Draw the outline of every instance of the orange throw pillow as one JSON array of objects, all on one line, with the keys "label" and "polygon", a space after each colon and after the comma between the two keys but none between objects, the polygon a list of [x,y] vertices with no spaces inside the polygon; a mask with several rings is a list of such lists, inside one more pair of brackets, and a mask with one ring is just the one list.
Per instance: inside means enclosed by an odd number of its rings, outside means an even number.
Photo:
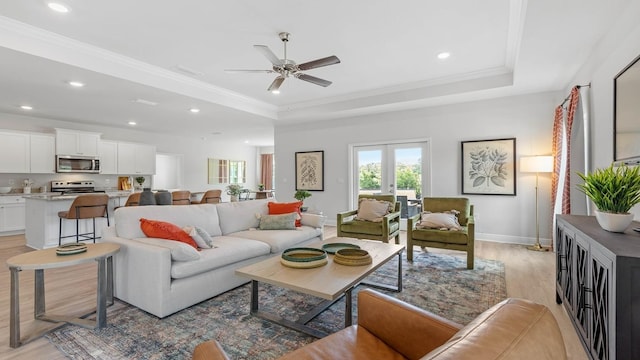
[{"label": "orange throw pillow", "polygon": [[141,229],[146,236],[156,238],[179,241],[192,246],[196,249],[199,249],[196,243],[186,232],[176,225],[166,222],[141,218],[140,221],[141,225]]},{"label": "orange throw pillow", "polygon": [[304,202],[298,201],[296,202],[287,203],[283,203],[269,202],[268,205],[269,215],[276,215],[292,213],[297,212],[298,216],[295,222],[296,227],[301,227],[301,213],[300,208]]}]

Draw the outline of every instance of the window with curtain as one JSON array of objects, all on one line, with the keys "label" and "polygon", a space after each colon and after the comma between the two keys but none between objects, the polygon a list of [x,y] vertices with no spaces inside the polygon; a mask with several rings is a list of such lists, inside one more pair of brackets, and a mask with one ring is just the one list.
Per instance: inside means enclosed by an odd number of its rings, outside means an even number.
[{"label": "window with curtain", "polygon": [[272,190],[273,188],[274,167],[273,154],[261,154],[261,164],[260,179],[260,183],[263,184],[265,189]]}]

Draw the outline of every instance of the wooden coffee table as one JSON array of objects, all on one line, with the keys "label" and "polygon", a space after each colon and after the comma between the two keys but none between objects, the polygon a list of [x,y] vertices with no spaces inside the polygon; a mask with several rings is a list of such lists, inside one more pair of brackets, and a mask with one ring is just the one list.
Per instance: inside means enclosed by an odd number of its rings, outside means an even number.
[{"label": "wooden coffee table", "polygon": [[[35,270],[34,318],[39,320],[70,323],[90,328],[102,328],[106,326],[106,303],[113,304],[113,271],[112,256],[120,250],[120,245],[112,243],[98,243],[96,244],[87,244],[87,251],[82,253],[61,256],[56,254],[56,248],[28,252],[13,257],[7,260],[7,264],[10,269],[11,277],[10,316],[10,347],[15,348],[36,338],[53,329],[50,329],[21,339],[20,334],[19,297],[19,272],[23,270]],[[47,314],[45,310],[45,299],[44,270],[76,265],[95,261],[98,263],[97,270],[97,304],[95,321],[67,316]]]},{"label": "wooden coffee table", "polygon": [[[328,243],[349,243],[358,245],[362,249],[368,251],[372,258],[372,264],[361,266],[347,266],[334,263],[333,255],[329,255],[328,263],[321,267],[309,269],[302,269],[286,267],[280,263],[280,256],[276,256],[254,264],[236,270],[236,274],[251,279],[252,283],[250,313],[261,318],[277,323],[318,338],[324,337],[328,334],[305,325],[345,295],[345,327],[352,325],[352,289],[361,284],[397,292],[402,291],[402,263],[401,254],[405,247],[401,245],[390,244],[369,240],[361,240],[350,238],[332,238],[324,241],[320,241],[305,245],[305,247],[319,248]],[[318,297],[326,300],[294,322],[276,315],[259,310],[258,288],[259,282],[263,282]],[[397,256],[398,262],[398,274],[396,286],[363,282],[364,279],[391,259]]]}]

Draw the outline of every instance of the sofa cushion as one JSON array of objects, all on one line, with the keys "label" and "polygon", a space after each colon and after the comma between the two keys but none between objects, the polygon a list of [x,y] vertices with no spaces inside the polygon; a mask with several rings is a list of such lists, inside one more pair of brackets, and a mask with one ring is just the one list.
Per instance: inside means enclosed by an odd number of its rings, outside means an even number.
[{"label": "sofa cushion", "polygon": [[140,228],[139,219],[144,218],[166,221],[181,227],[190,226],[199,226],[206,230],[211,236],[217,236],[222,234],[219,224],[218,213],[217,208],[215,204],[203,204],[199,205],[182,206],[178,205],[150,206],[140,206],[120,207],[115,212],[114,220],[117,236],[123,238],[140,238],[145,236]]},{"label": "sofa cushion", "polygon": [[418,228],[427,228],[447,230],[456,231],[463,230],[458,221],[458,217],[459,211],[455,210],[451,210],[440,213],[424,212],[421,215],[421,221],[417,225]]},{"label": "sofa cushion", "polygon": [[270,215],[260,215],[260,224],[259,226],[260,230],[296,230],[296,221],[299,216],[295,213],[288,213],[290,214]]},{"label": "sofa cushion", "polygon": [[229,236],[257,240],[267,244],[271,249],[271,253],[279,253],[288,248],[293,247],[312,239],[317,240],[315,237],[322,237],[322,230],[306,226],[301,226],[292,231],[278,230],[252,230],[242,231],[230,234]]},{"label": "sofa cushion", "polygon": [[304,225],[316,228],[322,228],[324,225],[326,221],[326,217],[321,215],[305,213],[302,213],[301,218],[301,224]]},{"label": "sofa cushion", "polygon": [[[368,221],[357,220],[353,220],[342,223],[340,230],[344,233],[353,233],[360,234],[377,235],[382,236],[382,224]],[[390,222],[389,227],[390,227],[389,232],[392,233],[399,229],[399,222]]]},{"label": "sofa cushion", "polygon": [[153,220],[142,218],[140,220],[140,226],[143,232],[147,237],[171,240],[182,242],[191,246],[195,249],[199,248],[196,243],[186,232],[176,225],[169,222]]},{"label": "sofa cushion", "polygon": [[412,231],[412,238],[415,240],[431,241],[436,242],[441,242],[446,239],[446,243],[463,244],[467,244],[469,241],[467,227],[462,227],[462,230],[458,231],[454,231],[434,229],[416,229]]},{"label": "sofa cushion", "polygon": [[[174,279],[186,278],[198,274],[206,272],[248,259],[269,254],[271,248],[265,243],[258,241],[225,236],[213,237],[214,248],[210,249],[204,249],[200,251],[200,259],[195,261],[183,262],[173,262],[171,269],[171,277]],[[206,284],[201,285],[206,287]]]},{"label": "sofa cushion", "polygon": [[260,200],[244,201],[216,204],[219,218],[222,235],[227,235],[239,231],[247,230],[251,228],[257,228],[259,225],[259,218],[255,215],[267,215],[268,211],[267,204],[268,200],[262,199]]},{"label": "sofa cushion", "polygon": [[382,217],[390,213],[393,209],[393,204],[389,202],[375,199],[365,198],[359,198],[359,204],[356,219],[358,220],[376,222],[382,222]]},{"label": "sofa cushion", "polygon": [[301,215],[301,207],[303,203],[302,201],[297,201],[295,202],[284,203],[272,202],[268,202],[268,210],[270,215],[286,214],[293,213],[297,214],[297,218],[295,224],[296,227],[301,227],[301,220],[300,222]]},{"label": "sofa cushion", "polygon": [[170,240],[154,238],[138,238],[133,240],[152,245],[167,248],[171,251],[171,259],[178,262],[191,261],[200,259],[200,252],[193,247],[189,245],[182,242]]},{"label": "sofa cushion", "polygon": [[211,236],[202,228],[198,226],[187,226],[182,229],[195,241],[199,248],[208,249],[213,247]]},{"label": "sofa cushion", "polygon": [[481,314],[452,337],[449,341],[425,355],[422,359],[551,359],[566,358],[566,351],[560,330],[554,317],[550,310],[543,305],[522,299],[507,299]]}]

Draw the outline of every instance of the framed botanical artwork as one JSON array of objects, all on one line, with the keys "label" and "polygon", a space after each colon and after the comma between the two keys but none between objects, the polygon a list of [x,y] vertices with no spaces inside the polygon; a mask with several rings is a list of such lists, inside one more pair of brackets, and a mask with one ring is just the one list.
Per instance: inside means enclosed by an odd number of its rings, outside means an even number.
[{"label": "framed botanical artwork", "polygon": [[505,195],[516,195],[515,166],[515,150],[516,138],[507,138],[505,139],[466,141],[462,141],[462,194]]},{"label": "framed botanical artwork", "polygon": [[306,152],[295,152],[296,184],[296,190],[320,191],[324,191],[324,151],[310,151]]}]

